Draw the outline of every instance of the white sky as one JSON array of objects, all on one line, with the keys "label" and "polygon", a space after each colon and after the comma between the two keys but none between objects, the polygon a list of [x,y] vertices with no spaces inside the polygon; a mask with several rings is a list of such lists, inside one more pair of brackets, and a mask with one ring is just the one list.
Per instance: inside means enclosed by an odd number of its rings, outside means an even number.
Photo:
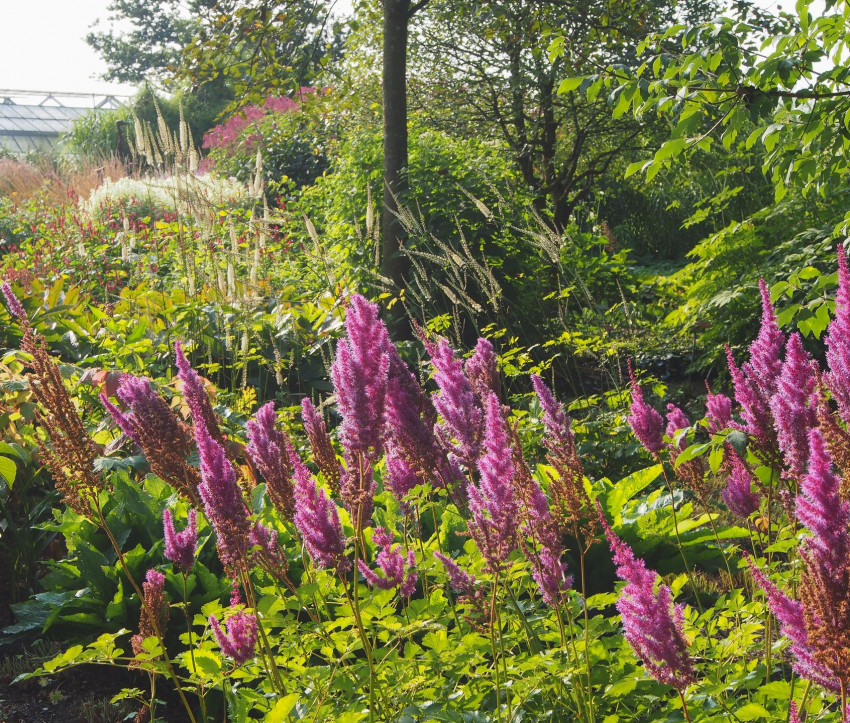
[{"label": "white sky", "polygon": [[101,30],[108,27],[107,0],[0,0],[0,90],[23,90],[98,93],[133,94],[134,87],[98,80],[97,76],[105,71],[105,65],[98,54],[84,40],[96,20],[101,19]]}]

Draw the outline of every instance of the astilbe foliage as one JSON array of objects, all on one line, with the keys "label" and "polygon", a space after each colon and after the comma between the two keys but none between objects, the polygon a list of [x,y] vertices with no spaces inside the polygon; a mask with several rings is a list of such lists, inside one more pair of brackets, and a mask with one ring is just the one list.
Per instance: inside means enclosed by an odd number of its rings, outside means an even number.
[{"label": "astilbe foliage", "polygon": [[338,569],[342,572],[350,568],[350,564],[345,556],[346,541],[336,507],[333,502],[321,488],[300,459],[295,454],[292,460],[295,484],[295,506],[294,523],[302,537],[306,550],[317,567]]},{"label": "astilbe foliage", "polygon": [[226,619],[225,624],[226,630],[223,630],[215,615],[210,615],[209,622],[215,638],[224,654],[232,659],[236,665],[243,665],[254,657],[258,631],[256,615],[243,609],[239,609]]},{"label": "astilbe foliage", "polygon": [[264,478],[268,495],[282,520],[291,521],[294,510],[292,473],[289,449],[292,445],[285,434],[276,428],[276,419],[273,402],[269,402],[258,409],[254,418],[247,423],[248,442],[245,451]]},{"label": "astilbe foliage", "polygon": [[658,577],[657,573],[649,571],[642,560],[636,558],[631,548],[619,539],[609,525],[597,503],[599,517],[612,551],[618,577],[626,582],[620,593],[616,606],[622,618],[625,637],[652,677],[661,682],[672,686],[681,692],[691,683],[695,681],[695,672],[682,629],[683,617],[682,607],[672,603],[672,593],[668,586],[659,584],[657,594],[655,588]]},{"label": "astilbe foliage", "polygon": [[102,403],[121,430],[143,450],[153,473],[165,480],[194,505],[199,502],[197,488],[200,481],[198,470],[187,462],[187,458],[192,449],[192,434],[188,427],[179,419],[146,378],[123,375],[116,391],[116,396],[131,411],[124,413],[102,393],[100,397]]},{"label": "astilbe foliage", "polygon": [[850,274],[844,249],[839,246],[838,253],[838,288],[835,307],[835,315],[828,327],[825,339],[827,348],[826,357],[829,370],[825,375],[825,382],[837,404],[839,413],[844,422],[850,424]]},{"label": "astilbe foliage", "polygon": [[494,572],[500,570],[511,551],[518,546],[519,506],[514,487],[515,470],[506,421],[503,416],[501,406],[495,394],[491,391],[486,401],[486,430],[483,443],[485,451],[478,461],[479,477],[477,484],[470,484],[468,489],[471,518],[468,522],[468,528],[487,563],[488,569]]},{"label": "astilbe foliage", "polygon": [[778,446],[784,457],[786,468],[785,475],[791,479],[799,479],[804,475],[808,465],[809,439],[809,431],[817,425],[816,400],[812,397],[815,385],[814,362],[803,347],[802,338],[799,333],[794,333],[789,339],[786,350],[786,355],[777,383],[777,390],[769,402],[777,437]]},{"label": "astilbe foliage", "polygon": [[376,556],[375,561],[384,575],[380,576],[374,571],[361,559],[357,560],[358,569],[369,584],[380,589],[386,590],[398,587],[400,594],[404,597],[408,597],[413,594],[418,577],[415,566],[415,553],[410,549],[404,556],[398,548],[393,549],[393,534],[385,528],[379,528],[374,529],[372,540],[379,550]]},{"label": "astilbe foliage", "polygon": [[197,529],[196,510],[190,509],[187,514],[187,527],[180,532],[176,533],[172,511],[166,507],[163,511],[163,528],[165,548],[164,553],[165,557],[184,573],[188,573],[194,564],[197,545]]},{"label": "astilbe foliage", "polygon": [[324,420],[309,398],[305,397],[302,401],[302,421],[310,443],[314,461],[333,492],[338,494],[340,490],[341,466],[337,459],[335,450]]},{"label": "astilbe foliage", "polygon": [[654,456],[658,455],[664,448],[663,434],[664,422],[659,412],[653,408],[645,401],[642,390],[636,378],[630,361],[628,367],[631,386],[631,400],[630,413],[627,420],[635,436],[647,450]]}]

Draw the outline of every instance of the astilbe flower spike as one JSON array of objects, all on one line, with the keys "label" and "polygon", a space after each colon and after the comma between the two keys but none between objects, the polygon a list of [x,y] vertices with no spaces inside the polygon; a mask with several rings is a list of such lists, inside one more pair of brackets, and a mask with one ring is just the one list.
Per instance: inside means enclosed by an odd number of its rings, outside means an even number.
[{"label": "astilbe flower spike", "polygon": [[289,450],[291,443],[284,433],[278,430],[275,425],[276,419],[273,402],[269,402],[258,409],[253,420],[247,422],[248,440],[245,451],[264,478],[268,495],[282,520],[291,521],[294,510],[292,474]]},{"label": "astilbe flower spike", "polygon": [[280,580],[284,578],[288,567],[288,562],[282,553],[277,541],[278,535],[277,531],[264,525],[261,521],[256,521],[252,527],[249,536],[249,543],[254,550],[251,561],[260,566],[273,577]]},{"label": "astilbe flower spike", "polygon": [[777,390],[769,402],[779,447],[784,456],[787,469],[785,473],[788,478],[798,480],[805,474],[808,463],[809,441],[809,431],[817,425],[816,400],[813,395],[815,385],[814,362],[803,347],[801,334],[795,332],[789,339],[786,350],[786,358],[777,382]]},{"label": "astilbe flower spike", "polygon": [[732,420],[732,400],[727,396],[723,394],[716,394],[712,393],[706,382],[707,391],[706,406],[706,412],[705,416],[709,424],[708,429],[711,434],[716,434],[729,427]]},{"label": "astilbe flower spike", "polygon": [[501,568],[511,551],[517,547],[517,536],[519,524],[519,506],[514,489],[515,470],[512,451],[509,441],[507,423],[503,416],[501,406],[495,394],[491,391],[486,400],[486,430],[484,438],[485,452],[478,461],[480,476],[478,483],[468,485],[469,506],[472,517],[468,522],[468,528],[487,562],[488,569],[495,572]]},{"label": "astilbe flower spike", "polygon": [[22,321],[28,321],[28,317],[20,301],[14,293],[9,283],[4,281],[0,287],[1,288],[6,301],[7,306],[11,315],[16,317]]},{"label": "astilbe flower spike", "polygon": [[473,353],[466,361],[464,365],[464,370],[482,406],[489,390],[501,397],[501,386],[497,366],[497,359],[491,342],[484,338],[479,338]]},{"label": "astilbe flower spike", "polygon": [[836,297],[835,315],[827,330],[825,341],[827,346],[826,357],[829,370],[825,375],[825,382],[838,406],[839,413],[845,423],[850,424],[850,272],[843,247],[838,247],[838,289]]},{"label": "astilbe flower spike", "polygon": [[295,491],[295,507],[294,522],[314,563],[320,568],[336,568],[342,573],[351,567],[345,556],[345,546],[346,542],[336,507],[324,490],[319,488],[317,483],[301,460],[293,453],[292,463],[294,469]]},{"label": "astilbe flower spike", "polygon": [[191,366],[184,353],[181,342],[177,341],[175,345],[175,354],[178,376],[182,383],[182,393],[191,413],[193,422],[196,427],[202,422],[211,438],[215,441],[226,451],[227,447],[226,441],[220,428],[206,389],[199,375]]},{"label": "astilbe flower spike", "polygon": [[684,412],[674,404],[668,404],[667,424],[665,430],[666,437],[670,440],[667,444],[670,462],[675,469],[678,477],[703,501],[707,500],[708,489],[705,483],[705,467],[702,459],[698,457],[684,462],[677,467],[676,463],[681,452],[687,448],[688,442],[686,434],[681,431],[690,428],[690,422]]},{"label": "astilbe flower spike", "polygon": [[425,346],[434,367],[434,379],[440,391],[432,397],[434,406],[442,419],[435,428],[435,435],[446,451],[454,455],[468,469],[474,469],[481,452],[481,444],[484,433],[484,412],[470,381],[464,373],[462,365],[444,337],[435,342],[425,340]]},{"label": "astilbe flower spike", "polygon": [[146,579],[142,586],[144,602],[140,614],[139,633],[131,638],[131,647],[135,655],[145,652],[143,641],[150,637],[161,637],[168,621],[169,611],[164,590],[165,578],[163,574],[151,568],[146,575]]},{"label": "astilbe flower spike", "polygon": [[338,462],[334,448],[324,420],[309,398],[305,397],[302,401],[302,421],[310,443],[313,455],[313,459],[334,493],[339,493],[341,474],[341,466]]},{"label": "astilbe flower spike", "polygon": [[188,511],[188,523],[185,529],[178,533],[176,532],[172,513],[167,507],[163,512],[163,522],[165,549],[164,553],[166,558],[187,574],[194,564],[197,545],[197,535],[196,512],[193,508]]},{"label": "astilbe flower spike", "polygon": [[223,653],[234,660],[235,665],[242,665],[253,659],[257,638],[257,619],[255,615],[244,610],[240,609],[225,620],[226,632],[222,630],[221,625],[214,615],[210,615],[209,622],[215,637]]},{"label": "astilbe flower spike", "polygon": [[752,438],[758,450],[768,455],[772,455],[778,451],[775,430],[769,406],[769,397],[764,396],[757,385],[752,381],[736,363],[730,347],[726,345],[727,363],[733,383],[736,402],[741,406],[741,416],[744,422],[743,426],[734,422],[731,426],[745,432]]},{"label": "astilbe flower spike", "polygon": [[552,392],[539,376],[532,374],[532,383],[543,410],[543,422],[546,433],[542,441],[547,450],[547,460],[557,472],[557,476],[549,476],[549,491],[552,498],[552,515],[560,533],[569,531],[578,539],[581,531],[587,539],[594,537],[598,531],[597,524],[584,483],[584,471],[576,446],[570,419],[563,406],[555,398]]},{"label": "astilbe flower spike", "polygon": [[683,617],[682,606],[672,605],[672,593],[667,585],[659,585],[657,594],[654,587],[658,578],[657,573],[649,571],[642,560],[636,559],[631,548],[618,538],[603,515],[601,507],[597,500],[597,508],[600,520],[612,551],[618,577],[626,582],[620,593],[616,606],[622,617],[625,637],[652,677],[661,682],[675,687],[680,693],[695,680],[695,673],[682,630]]},{"label": "astilbe flower spike", "polygon": [[764,398],[769,400],[776,390],[776,386],[781,370],[782,362],[781,358],[783,349],[785,345],[785,338],[778,326],[776,314],[770,298],[770,294],[764,279],[759,279],[759,286],[762,302],[762,313],[760,329],[758,335],[749,348],[750,356],[749,361],[743,365],[743,370],[754,382],[759,388]]},{"label": "astilbe flower spike", "polygon": [[246,506],[233,467],[227,458],[221,445],[211,437],[202,418],[196,419],[195,434],[199,454],[202,480],[198,490],[206,511],[206,515],[216,532],[219,557],[230,574],[235,577],[240,563],[244,561],[249,545],[250,526]]},{"label": "astilbe flower spike", "polygon": [[457,592],[469,595],[474,594],[475,577],[462,568],[451,558],[440,552],[434,552],[434,557],[438,559],[444,566],[449,576],[449,582],[452,589]]},{"label": "astilbe flower spike", "polygon": [[636,379],[630,362],[628,362],[628,370],[631,382],[631,394],[632,398],[629,415],[627,420],[635,436],[647,450],[654,456],[658,455],[664,447],[663,435],[664,421],[660,413],[645,402],[642,390]]},{"label": "astilbe flower spike", "polygon": [[418,575],[415,568],[415,553],[410,549],[405,557],[398,547],[393,550],[393,534],[385,528],[376,528],[373,533],[372,541],[379,549],[375,561],[383,574],[383,578],[375,572],[361,559],[357,559],[358,569],[370,585],[386,590],[398,587],[401,595],[406,598],[414,593]]},{"label": "astilbe flower spike", "polygon": [[192,435],[189,429],[175,414],[165,401],[153,388],[150,381],[146,378],[123,375],[116,391],[116,396],[130,411],[126,413],[110,402],[105,394],[101,394],[101,401],[123,433],[141,447],[151,467],[152,472],[166,481],[194,505],[199,503],[197,488],[200,481],[198,470],[187,462],[187,458],[192,449]]},{"label": "astilbe flower spike", "polygon": [[729,445],[726,449],[725,460],[729,468],[729,472],[727,480],[727,485],[721,492],[722,499],[732,513],[742,518],[746,519],[754,512],[759,509],[760,503],[758,496],[752,492],[753,476],[738,453]]}]

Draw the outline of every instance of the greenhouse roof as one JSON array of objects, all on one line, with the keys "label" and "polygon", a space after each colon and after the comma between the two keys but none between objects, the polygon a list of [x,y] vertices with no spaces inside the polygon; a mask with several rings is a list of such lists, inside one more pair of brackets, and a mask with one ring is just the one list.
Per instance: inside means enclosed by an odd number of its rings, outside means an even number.
[{"label": "greenhouse roof", "polygon": [[0,146],[15,152],[24,152],[35,149],[44,150],[52,146],[57,139],[71,128],[74,120],[90,112],[95,108],[114,107],[120,103],[109,95],[96,106],[65,105],[53,93],[38,94],[42,101],[36,105],[29,96],[20,102],[19,92],[11,91],[0,91]]}]

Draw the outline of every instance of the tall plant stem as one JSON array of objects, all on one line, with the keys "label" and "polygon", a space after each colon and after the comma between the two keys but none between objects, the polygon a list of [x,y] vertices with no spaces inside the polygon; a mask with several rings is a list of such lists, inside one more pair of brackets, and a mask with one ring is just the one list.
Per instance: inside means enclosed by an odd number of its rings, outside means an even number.
[{"label": "tall plant stem", "polygon": [[[586,579],[585,552],[584,545],[580,545],[580,574],[582,590],[582,603],[584,619],[585,663],[587,675],[587,689],[589,693],[592,689],[591,666],[588,653],[589,645],[589,612],[587,604]],[[593,696],[588,694],[588,718],[591,723],[595,720],[595,712],[593,702]]]},{"label": "tall plant stem", "polygon": [[672,516],[677,543],[690,584],[694,594],[698,610],[701,614],[704,612],[701,604],[699,593],[694,580],[692,572],[685,555],[680,535],[674,495],[672,485],[667,474],[664,463],[656,453],[656,458],[661,465],[662,473],[670,495]]},{"label": "tall plant stem", "polygon": [[[188,573],[182,572],[183,588],[183,608],[187,626],[187,631],[189,648],[193,674],[197,677],[197,670],[194,653],[194,647],[192,625],[189,609],[187,582]],[[206,723],[207,717],[204,686],[199,681],[198,686],[198,694],[203,722]]]},{"label": "tall plant stem", "polygon": [[93,500],[98,519],[99,525],[107,535],[111,544],[115,550],[124,573],[130,582],[139,598],[142,606],[145,610],[153,627],[165,661],[169,676],[172,680],[189,717],[191,723],[197,723],[193,712],[187,700],[179,679],[175,671],[171,660],[167,652],[162,631],[159,625],[158,615],[154,615],[153,611],[149,610],[146,603],[144,594],[131,573],[121,548],[106,522],[100,502],[99,496],[96,492],[93,496]]},{"label": "tall plant stem", "polygon": [[500,683],[499,676],[499,668],[498,653],[495,641],[496,604],[499,573],[496,572],[493,583],[493,589],[491,598],[490,619],[490,637],[495,677],[496,701],[496,705],[497,721],[501,721]]},{"label": "tall plant stem", "polygon": [[688,723],[691,723],[692,719],[691,719],[687,705],[682,691],[678,690],[679,697],[682,703],[683,713]]},{"label": "tall plant stem", "polygon": [[249,605],[254,611],[263,650],[262,657],[264,666],[271,680],[272,686],[279,695],[285,695],[285,687],[279,673],[272,650],[257,608],[256,594],[247,567],[244,560],[240,564],[239,572]]}]

